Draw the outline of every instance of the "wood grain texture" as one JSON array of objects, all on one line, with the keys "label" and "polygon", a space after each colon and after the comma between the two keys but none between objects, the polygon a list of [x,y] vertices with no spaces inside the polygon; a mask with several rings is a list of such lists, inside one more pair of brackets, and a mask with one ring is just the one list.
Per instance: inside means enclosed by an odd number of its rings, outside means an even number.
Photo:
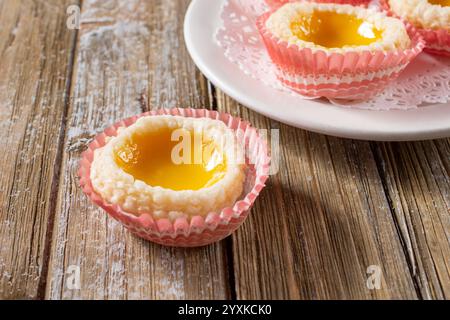
[{"label": "wood grain texture", "polygon": [[46,265],[54,205],[55,180],[59,173],[59,149],[62,132],[62,124],[65,111],[66,89],[72,65],[71,57],[75,43],[75,33],[66,28],[66,7],[75,1],[5,1],[0,1],[0,136],[1,146],[0,161],[2,165],[0,176],[0,299],[26,299],[39,297],[42,286],[45,285]]},{"label": "wood grain texture", "polygon": [[421,295],[425,299],[450,299],[450,142],[449,139],[424,142],[406,143],[382,143],[374,145],[375,151],[378,155],[382,175],[385,182],[385,187],[391,203],[409,262],[411,271]]},{"label": "wood grain texture", "polygon": [[[189,0],[128,1],[110,0],[106,1],[85,1],[82,10],[82,23],[72,91],[73,100],[69,111],[63,165],[63,173],[61,177],[47,291],[47,298],[54,299],[86,298],[91,299],[177,299],[190,298],[201,299],[212,298],[223,299],[229,296],[227,263],[224,242],[204,248],[192,249],[171,249],[152,244],[134,237],[120,225],[108,217],[105,212],[91,204],[78,186],[77,170],[81,153],[90,139],[104,128],[123,118],[140,113],[148,108],[177,106],[206,107],[210,106],[208,85],[195,68],[184,47],[182,32],[182,22]],[[81,290],[71,290],[67,285],[71,265],[81,267]]]},{"label": "wood grain texture", "polygon": [[[218,108],[249,120],[260,128],[281,130],[280,172],[271,178],[267,188],[258,201],[248,221],[233,237],[233,257],[235,272],[235,286],[238,299],[396,299],[417,298],[416,292],[408,266],[377,168],[369,143],[332,138],[292,128],[266,119],[240,106],[219,92],[218,97]],[[369,290],[367,286],[367,268],[372,265],[381,267],[382,275],[381,290]]]}]

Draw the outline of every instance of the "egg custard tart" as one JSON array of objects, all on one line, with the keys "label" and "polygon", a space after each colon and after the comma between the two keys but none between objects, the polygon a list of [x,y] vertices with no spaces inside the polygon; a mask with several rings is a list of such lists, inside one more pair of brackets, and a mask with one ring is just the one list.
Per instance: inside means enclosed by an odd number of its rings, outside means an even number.
[{"label": "egg custard tart", "polygon": [[244,181],[244,161],[237,139],[222,121],[205,118],[189,118],[178,116],[161,115],[140,117],[133,125],[121,129],[116,137],[111,138],[104,147],[95,150],[90,177],[95,192],[108,202],[119,206],[127,212],[137,215],[147,213],[158,219],[165,218],[173,221],[181,217],[205,216],[211,212],[218,212],[227,207],[232,206],[241,195]]},{"label": "egg custard tart", "polygon": [[362,100],[370,98],[381,91],[402,72],[407,65],[422,51],[424,45],[422,39],[399,19],[387,16],[384,12],[355,6],[330,3],[300,2],[290,2],[259,17],[257,25],[269,55],[276,68],[277,77],[283,85],[302,95],[315,98],[322,97],[333,99],[343,99]]},{"label": "egg custard tart", "polygon": [[380,0],[382,7],[390,12],[394,15],[400,17],[415,26],[418,32],[424,39],[426,43],[426,51],[436,54],[450,56],[450,0]]}]

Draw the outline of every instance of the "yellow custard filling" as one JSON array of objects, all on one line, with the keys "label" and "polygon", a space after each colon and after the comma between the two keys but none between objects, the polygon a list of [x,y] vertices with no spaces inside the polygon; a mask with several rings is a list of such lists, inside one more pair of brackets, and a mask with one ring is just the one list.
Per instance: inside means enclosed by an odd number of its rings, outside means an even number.
[{"label": "yellow custard filling", "polygon": [[227,166],[225,158],[213,141],[207,139],[200,134],[183,129],[178,129],[177,136],[173,135],[175,129],[165,128],[151,132],[137,132],[114,149],[115,160],[118,166],[136,179],[144,182],[150,186],[164,188],[176,191],[189,190],[198,190],[212,186],[225,176]]},{"label": "yellow custard filling", "polygon": [[450,6],[450,0],[428,0],[429,3],[435,5],[439,5],[445,7]]},{"label": "yellow custard filling", "polygon": [[315,10],[311,15],[301,15],[296,19],[291,22],[290,27],[294,35],[300,39],[306,41],[328,48],[341,48],[345,46],[361,46],[368,45],[377,41],[382,38],[383,31],[376,29],[372,23],[360,19],[353,15],[327,11],[319,11]]}]

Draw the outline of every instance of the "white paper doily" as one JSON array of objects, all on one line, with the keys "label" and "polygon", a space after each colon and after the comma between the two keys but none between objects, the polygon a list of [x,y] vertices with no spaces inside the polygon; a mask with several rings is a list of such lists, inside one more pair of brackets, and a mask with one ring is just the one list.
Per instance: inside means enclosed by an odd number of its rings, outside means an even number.
[{"label": "white paper doily", "polygon": [[[227,0],[223,6],[221,16],[223,25],[216,31],[216,41],[224,50],[225,56],[234,63],[246,74],[268,86],[297,96],[301,99],[306,99],[281,85],[276,77],[274,67],[260,38],[255,22],[257,17],[268,10],[264,0]],[[423,53],[410,64],[400,77],[380,94],[368,101],[353,101],[331,100],[330,102],[336,105],[355,108],[381,110],[418,108],[428,104],[445,103],[450,102],[450,58],[440,57]]]}]

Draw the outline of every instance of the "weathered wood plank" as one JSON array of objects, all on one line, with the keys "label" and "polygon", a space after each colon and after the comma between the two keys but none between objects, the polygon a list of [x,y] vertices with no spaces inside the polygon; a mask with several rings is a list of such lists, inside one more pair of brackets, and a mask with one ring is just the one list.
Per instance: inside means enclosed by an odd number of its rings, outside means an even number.
[{"label": "weathered wood plank", "polygon": [[[280,172],[271,178],[267,188],[258,200],[249,219],[233,237],[233,256],[237,297],[241,299],[326,299],[417,298],[414,286],[383,188],[369,143],[332,138],[300,130],[271,121],[240,106],[218,91],[218,109],[246,118],[259,128],[279,128],[281,140]],[[382,273],[381,289],[371,291],[367,285],[369,266],[380,266]]]},{"label": "weathered wood plank", "polygon": [[59,159],[63,119],[65,112],[66,87],[71,71],[71,58],[75,44],[75,32],[66,29],[66,7],[75,1],[15,1],[5,0],[0,2],[0,142],[1,146],[0,161],[2,166],[0,176],[0,299],[20,299],[39,298],[45,283],[51,227],[51,220],[54,213],[54,196],[59,170]]},{"label": "weathered wood plank", "polygon": [[[189,0],[129,1],[109,0],[105,1],[85,1],[82,10],[82,23],[72,92],[73,100],[69,112],[61,181],[57,205],[57,211],[47,293],[47,298],[54,299],[86,298],[90,299],[143,298],[155,299],[206,298],[226,299],[229,295],[228,276],[224,243],[215,244],[209,247],[189,250],[164,248],[141,240],[131,235],[120,225],[108,217],[106,213],[92,205],[79,188],[76,173],[80,156],[88,140],[103,128],[125,117],[140,113],[148,107],[141,101],[148,97],[150,107],[186,106],[201,107],[210,105],[207,83],[196,70],[185,49],[182,34],[183,16]],[[81,290],[72,290],[66,285],[70,278],[71,265],[81,268]]]},{"label": "weathered wood plank", "polygon": [[409,261],[411,270],[422,297],[426,299],[450,299],[450,140],[437,140],[435,141],[408,143],[380,143],[373,146],[380,160],[380,170],[385,183],[385,187],[388,192]]}]

